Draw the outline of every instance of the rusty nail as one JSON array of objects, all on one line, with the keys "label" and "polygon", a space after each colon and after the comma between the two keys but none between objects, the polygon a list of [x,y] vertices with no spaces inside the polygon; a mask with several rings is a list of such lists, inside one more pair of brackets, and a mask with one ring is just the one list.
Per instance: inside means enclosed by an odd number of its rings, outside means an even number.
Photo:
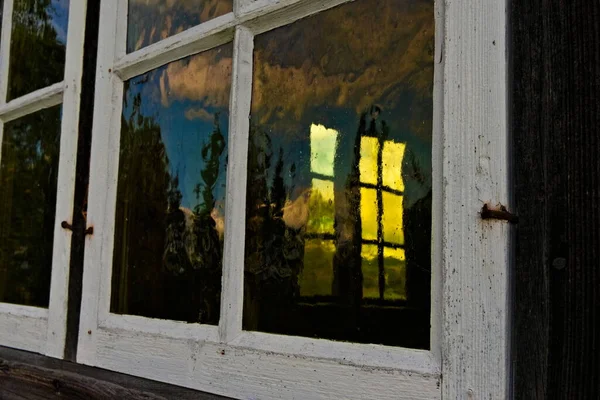
[{"label": "rusty nail", "polygon": [[61,223],[61,227],[64,229],[67,229],[72,231],[73,229],[72,225],[70,224],[66,221],[62,221]]},{"label": "rusty nail", "polygon": [[504,205],[500,205],[500,210],[493,210],[489,208],[487,204],[484,204],[481,210],[481,219],[492,219],[505,220],[511,223],[518,223],[518,216],[509,212]]}]

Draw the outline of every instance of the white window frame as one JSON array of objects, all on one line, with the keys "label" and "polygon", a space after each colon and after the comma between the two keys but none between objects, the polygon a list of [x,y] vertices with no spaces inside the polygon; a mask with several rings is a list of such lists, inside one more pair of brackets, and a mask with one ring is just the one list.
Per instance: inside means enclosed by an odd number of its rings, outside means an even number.
[{"label": "white window frame", "polygon": [[[480,220],[479,211],[484,203],[508,205],[508,173],[506,13],[506,0],[437,0],[435,7],[436,33],[433,142],[433,233],[431,335],[431,351],[242,331],[244,248],[246,177],[254,36],[349,0],[234,0],[234,11],[126,55],[127,0],[103,0],[101,5],[88,216],[88,225],[95,225],[94,235],[86,238],[83,290],[77,362],[200,390],[244,399],[323,398],[433,399],[478,398],[506,398],[509,392],[508,313],[509,226],[504,222]],[[220,326],[194,324],[109,313],[123,88],[123,81],[165,64],[233,40],[233,66],[230,107],[225,235]]]},{"label": "white window frame", "polygon": [[13,8],[14,0],[4,0],[0,49],[0,146],[3,138],[4,124],[43,109],[62,104],[62,113],[59,162],[50,293],[48,308],[33,307],[0,302],[0,345],[36,352],[59,358],[63,357],[66,334],[67,301],[71,244],[71,232],[61,228],[61,221],[72,222],[72,217],[78,135],[79,110],[87,0],[70,0],[64,75],[62,81],[6,102],[7,95]]}]

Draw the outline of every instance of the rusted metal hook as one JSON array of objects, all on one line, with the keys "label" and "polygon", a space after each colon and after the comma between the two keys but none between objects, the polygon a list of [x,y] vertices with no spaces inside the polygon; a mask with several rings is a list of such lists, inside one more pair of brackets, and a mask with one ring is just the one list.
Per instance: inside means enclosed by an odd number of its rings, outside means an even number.
[{"label": "rusted metal hook", "polygon": [[[64,229],[69,229],[67,230],[73,231],[73,226],[66,221],[62,221],[61,223],[61,227]],[[93,226],[91,226],[86,229],[84,233],[86,235],[92,235],[94,232]]]},{"label": "rusted metal hook", "polygon": [[514,224],[518,223],[518,216],[508,211],[505,206],[501,205],[499,210],[494,210],[489,208],[487,204],[484,204],[481,210],[481,219],[492,219],[505,220],[509,222]]}]

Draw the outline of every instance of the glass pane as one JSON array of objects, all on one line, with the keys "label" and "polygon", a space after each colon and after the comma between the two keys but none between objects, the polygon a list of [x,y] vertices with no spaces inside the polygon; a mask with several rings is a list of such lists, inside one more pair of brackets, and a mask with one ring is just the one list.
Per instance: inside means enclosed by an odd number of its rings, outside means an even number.
[{"label": "glass pane", "polygon": [[228,109],[230,90],[232,45],[228,44],[215,49],[171,63],[125,82],[121,134],[112,283],[111,312],[217,325],[219,320],[221,283],[228,131]]},{"label": "glass pane", "polygon": [[384,241],[395,244],[404,244],[403,213],[403,196],[383,191],[382,195],[383,205],[382,223],[383,227]]},{"label": "glass pane", "polygon": [[[310,191],[310,198],[308,204],[308,213],[307,232],[318,233],[325,233],[334,234],[334,219],[335,211],[333,206],[334,196],[334,186],[333,181],[329,181],[313,179],[312,184],[312,188]],[[289,206],[283,208],[284,214],[284,222],[289,226],[302,226],[304,223],[295,223],[290,218],[295,210],[302,210],[298,206],[294,207],[299,202],[289,202]]]},{"label": "glass pane", "polygon": [[429,334],[431,234],[431,167],[434,18],[432,0],[357,0],[255,37],[252,104],[248,164],[245,278],[244,329],[349,341],[424,348],[429,348]]},{"label": "glass pane", "polygon": [[11,100],[63,80],[64,74],[66,44],[69,9],[69,0],[15,0],[13,11],[7,100]]},{"label": "glass pane", "polygon": [[233,0],[129,0],[128,9],[127,53],[135,51],[211,19],[232,12]]},{"label": "glass pane", "polygon": [[5,124],[0,161],[0,301],[4,302],[43,307],[48,307],[53,250],[53,236],[55,225],[55,215],[60,137],[61,115],[61,106],[55,106],[18,119]]}]

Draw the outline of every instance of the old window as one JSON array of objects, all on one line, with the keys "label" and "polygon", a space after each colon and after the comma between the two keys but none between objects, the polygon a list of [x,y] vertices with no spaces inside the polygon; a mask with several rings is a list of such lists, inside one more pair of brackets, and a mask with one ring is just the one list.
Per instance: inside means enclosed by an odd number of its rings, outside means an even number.
[{"label": "old window", "polygon": [[0,61],[0,344],[62,357],[65,338],[66,304],[70,234],[60,227],[62,220],[70,220],[72,201],[79,107],[79,85],[81,73],[83,40],[83,26],[79,21],[85,16],[85,2],[64,0],[39,1],[27,0],[4,0],[2,8],[2,36]]},{"label": "old window", "polygon": [[[77,362],[238,398],[449,398],[501,396],[507,389],[507,226],[480,221],[477,213],[484,203],[507,203],[505,4],[495,1],[369,0],[101,0],[87,220],[94,233],[86,237]],[[71,220],[85,1],[70,0],[4,0],[0,69],[0,344],[63,356],[70,233],[60,225]],[[43,57],[18,55],[35,48]]]}]

